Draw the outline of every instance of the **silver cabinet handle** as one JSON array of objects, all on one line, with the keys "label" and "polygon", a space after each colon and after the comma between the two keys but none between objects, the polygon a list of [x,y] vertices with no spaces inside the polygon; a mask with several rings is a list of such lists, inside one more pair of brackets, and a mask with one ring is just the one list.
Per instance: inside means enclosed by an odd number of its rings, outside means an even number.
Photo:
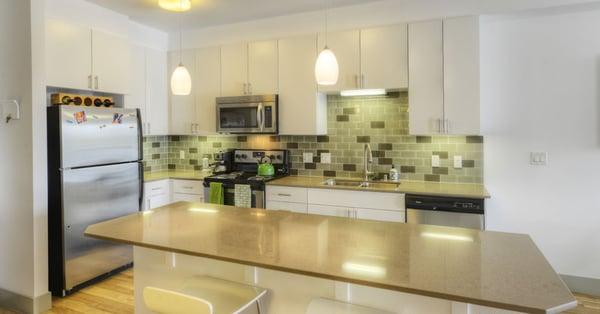
[{"label": "silver cabinet handle", "polygon": [[192,122],[190,125],[190,133],[192,133],[193,135],[194,131],[194,125]]},{"label": "silver cabinet handle", "polygon": [[152,191],[156,191],[161,190],[163,189],[159,187],[154,187],[156,188],[152,188]]},{"label": "silver cabinet handle", "polygon": [[276,195],[280,196],[285,197],[291,197],[291,194],[283,193],[279,193]]},{"label": "silver cabinet handle", "polygon": [[365,85],[365,78],[364,74],[361,74],[361,80],[360,84],[361,86],[359,87],[364,88],[366,87],[364,87]]},{"label": "silver cabinet handle", "polygon": [[97,76],[95,76],[95,88],[96,90],[99,89],[99,77]]},{"label": "silver cabinet handle", "polygon": [[247,91],[248,90],[247,87],[248,84],[246,83],[242,84],[244,85],[243,90],[244,88],[243,92],[245,96],[246,95],[248,94]]},{"label": "silver cabinet handle", "polygon": [[88,88],[91,89],[92,89],[92,77],[91,73],[88,77]]},{"label": "silver cabinet handle", "polygon": [[450,130],[450,124],[449,119],[444,119],[444,133],[448,134],[450,132],[449,128]]},{"label": "silver cabinet handle", "polygon": [[250,83],[248,83],[247,87],[248,85],[248,94],[251,95],[252,93],[252,84]]},{"label": "silver cabinet handle", "polygon": [[358,75],[354,75],[355,85],[356,88],[360,88],[359,83],[359,77]]},{"label": "silver cabinet handle", "polygon": [[193,189],[193,187],[189,186],[183,186],[182,188],[186,189],[190,190],[188,189]]}]

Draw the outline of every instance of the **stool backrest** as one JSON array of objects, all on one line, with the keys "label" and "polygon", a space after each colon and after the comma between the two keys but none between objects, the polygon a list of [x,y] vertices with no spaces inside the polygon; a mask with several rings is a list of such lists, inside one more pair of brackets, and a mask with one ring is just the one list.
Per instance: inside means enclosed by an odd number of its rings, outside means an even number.
[{"label": "stool backrest", "polygon": [[156,313],[165,314],[186,314],[190,313],[197,314],[213,314],[213,309],[212,304],[203,299],[172,291],[154,287],[145,287],[143,290],[144,303],[149,310]]}]

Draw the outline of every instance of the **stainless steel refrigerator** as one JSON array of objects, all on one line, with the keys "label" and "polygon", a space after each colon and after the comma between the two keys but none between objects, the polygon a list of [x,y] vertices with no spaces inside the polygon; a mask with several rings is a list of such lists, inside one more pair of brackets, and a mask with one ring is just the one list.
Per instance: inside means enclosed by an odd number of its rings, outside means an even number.
[{"label": "stainless steel refrigerator", "polygon": [[85,237],[84,232],[88,225],[137,212],[141,209],[143,190],[142,137],[140,115],[138,110],[111,108],[102,108],[75,106],[54,106],[47,109],[48,139],[48,174],[49,196],[48,230],[49,262],[49,282],[52,293],[57,296],[64,296],[77,289],[129,266],[132,262],[132,247]]}]

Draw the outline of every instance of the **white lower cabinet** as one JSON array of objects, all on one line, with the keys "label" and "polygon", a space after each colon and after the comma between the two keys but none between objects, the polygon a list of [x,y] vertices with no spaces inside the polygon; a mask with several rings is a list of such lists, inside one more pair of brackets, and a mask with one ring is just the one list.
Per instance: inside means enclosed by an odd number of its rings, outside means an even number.
[{"label": "white lower cabinet", "polygon": [[144,183],[144,202],[142,206],[142,210],[148,210],[168,205],[172,203],[181,201],[194,202],[204,202],[203,187],[203,181],[189,180],[166,179]]},{"label": "white lower cabinet", "polygon": [[202,181],[190,180],[176,180],[172,180],[173,202],[183,201],[194,202],[204,202],[204,189]]},{"label": "white lower cabinet", "polygon": [[266,191],[266,208],[272,210],[285,210],[320,215],[392,222],[405,222],[405,195],[400,193],[390,193],[359,191],[328,189],[311,189],[294,187],[272,186],[267,186]]},{"label": "white lower cabinet", "polygon": [[282,210],[300,213],[307,213],[307,204],[305,203],[283,202],[277,201],[267,200],[266,205],[266,209],[273,210]]},{"label": "white lower cabinet", "polygon": [[143,210],[148,210],[164,206],[170,204],[171,202],[170,183],[168,179],[163,180],[155,181],[144,183],[144,197]]}]

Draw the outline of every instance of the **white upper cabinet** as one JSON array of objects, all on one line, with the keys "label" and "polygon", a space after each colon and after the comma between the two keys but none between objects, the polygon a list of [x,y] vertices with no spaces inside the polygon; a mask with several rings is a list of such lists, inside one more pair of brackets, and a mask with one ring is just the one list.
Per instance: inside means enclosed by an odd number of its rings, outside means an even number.
[{"label": "white upper cabinet", "polygon": [[409,24],[409,71],[410,75],[409,92],[409,128],[411,134],[446,134],[471,135],[480,134],[479,76],[479,17],[461,17],[444,20],[440,20]]},{"label": "white upper cabinet", "polygon": [[131,59],[129,67],[131,80],[130,89],[130,93],[125,96],[125,108],[139,108],[141,112],[143,135],[164,135],[168,134],[168,108],[167,81],[167,53],[137,45],[132,47],[131,52]]},{"label": "white upper cabinet", "polygon": [[146,118],[148,135],[164,135],[168,134],[169,118],[168,83],[169,83],[167,69],[167,53],[163,51],[147,48],[145,61],[146,65],[146,78],[145,82],[146,88]]},{"label": "white upper cabinet", "polygon": [[367,89],[377,88],[394,89],[408,89],[408,32],[406,23],[392,26],[364,29],[360,33],[360,40],[361,50],[360,54],[361,78],[361,87]]},{"label": "white upper cabinet", "polygon": [[126,69],[128,68],[130,57],[130,44],[127,38],[93,29],[92,34],[92,72],[94,76],[94,85],[93,89],[98,91],[122,94],[127,94],[129,91],[129,84],[130,80],[129,73]]},{"label": "white upper cabinet", "polygon": [[83,90],[92,88],[92,74],[91,29],[89,28],[68,23],[62,20],[52,19],[47,19],[46,24],[46,68],[47,86],[64,87]]},{"label": "white upper cabinet", "polygon": [[472,17],[449,18],[444,21],[444,88],[445,132],[449,134],[470,135],[480,133],[480,88],[479,45],[479,17]]},{"label": "white upper cabinet", "polygon": [[248,46],[245,42],[240,44],[227,45],[221,47],[221,96],[238,96],[248,94]]},{"label": "white upper cabinet", "polygon": [[276,94],[278,91],[278,56],[277,41],[262,41],[249,43],[248,48],[248,94],[260,95],[271,94]]},{"label": "white upper cabinet", "polygon": [[169,86],[169,89],[168,87],[170,99],[170,116],[171,118],[169,128],[171,134],[183,135],[192,134],[196,125],[195,101],[196,79],[196,55],[194,50],[187,50],[180,52],[178,51],[169,53],[169,65],[168,72],[170,77],[174,70],[180,63],[180,54],[181,56],[181,61],[189,72],[192,80],[192,90],[190,95],[173,95]]},{"label": "white upper cabinet", "polygon": [[46,31],[46,64],[47,82],[49,86],[123,94],[127,94],[129,90],[130,79],[129,74],[131,48],[128,39],[124,37],[54,19],[48,19]]},{"label": "white upper cabinet", "polygon": [[217,47],[211,47],[207,48],[202,48],[196,51],[196,72],[195,81],[193,85],[195,96],[196,106],[196,124],[195,133],[206,135],[216,133],[216,97],[220,96],[220,49]]},{"label": "white upper cabinet", "polygon": [[[320,85],[319,90],[324,92],[354,89],[360,88],[360,30],[349,31],[331,33],[327,35],[327,45],[333,52],[337,58],[339,69],[339,76],[337,84],[329,86]],[[326,41],[326,34],[320,34],[318,44],[319,53],[325,45]],[[310,68],[314,71],[314,63]],[[313,80],[315,79],[313,74]]]},{"label": "white upper cabinet", "polygon": [[410,75],[409,90],[409,126],[410,134],[429,134],[442,133],[443,116],[444,112],[443,80],[443,41],[442,20],[435,20],[410,24],[408,28],[409,48],[409,71]]},{"label": "white upper cabinet", "polygon": [[279,110],[280,134],[289,135],[321,135],[327,133],[327,100],[324,94],[318,93],[314,75],[314,66],[317,55],[317,35],[310,35],[280,39],[278,44],[279,58]]},{"label": "white upper cabinet", "polygon": [[125,108],[136,109],[140,109],[143,134],[148,136],[149,129],[147,124],[146,103],[147,96],[146,93],[146,50],[144,46],[133,45],[131,51],[129,69],[131,80],[130,89],[130,93],[125,96]]}]

